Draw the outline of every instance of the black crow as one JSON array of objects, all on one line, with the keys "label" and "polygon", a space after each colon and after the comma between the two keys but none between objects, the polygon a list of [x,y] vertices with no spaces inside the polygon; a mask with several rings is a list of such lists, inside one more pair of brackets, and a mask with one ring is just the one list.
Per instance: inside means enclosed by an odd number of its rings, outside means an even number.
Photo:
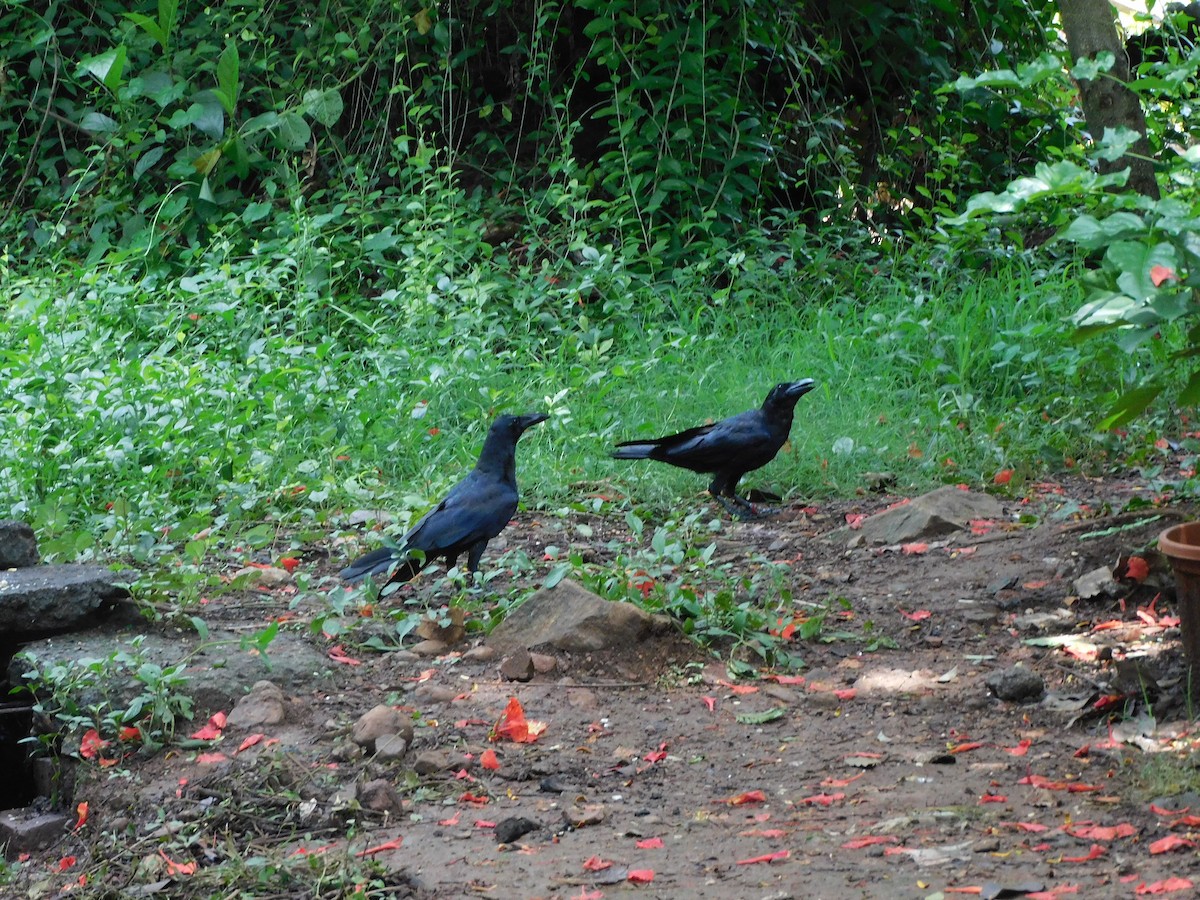
[{"label": "black crow", "polygon": [[[733,516],[757,514],[754,505],[736,493],[736,485],[743,475],[765,465],[775,457],[788,438],[796,401],[816,385],[811,378],[777,384],[768,394],[761,408],[744,412],[715,423],[692,428],[674,435],[650,440],[633,440],[619,443],[611,456],[620,459],[653,459],[698,472],[714,474],[708,490]],[[729,504],[725,497],[729,497],[741,507],[740,511]]]},{"label": "black crow", "polygon": [[526,429],[547,419],[546,413],[498,416],[490,427],[475,468],[453,488],[439,504],[424,515],[401,539],[397,548],[383,547],[359,557],[338,574],[347,581],[355,581],[369,575],[389,574],[385,583],[405,583],[436,558],[444,558],[448,567],[453,567],[462,553],[467,552],[467,571],[475,572],[489,540],[498,535],[512,518],[518,506],[518,489],[515,476],[515,451],[517,442]]}]

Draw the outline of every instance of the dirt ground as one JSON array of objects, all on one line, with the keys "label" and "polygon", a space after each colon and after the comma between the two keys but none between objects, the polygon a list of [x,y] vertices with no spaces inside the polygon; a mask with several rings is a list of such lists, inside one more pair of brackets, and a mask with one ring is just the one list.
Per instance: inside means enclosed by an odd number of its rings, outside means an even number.
[{"label": "dirt ground", "polygon": [[[1138,483],[1077,479],[1031,485],[1006,500],[1010,516],[923,546],[853,547],[833,530],[900,499],[879,494],[820,507],[791,506],[772,519],[726,523],[716,537],[722,558],[786,560],[796,603],[831,604],[820,639],[792,641],[805,669],[733,678],[722,662],[672,633],[641,646],[572,659],[524,684],[500,680],[496,662],[463,659],[470,641],[439,658],[348,650],[333,683],[288,693],[288,721],[241,751],[246,734],[231,731],[212,746],[125,760],[117,777],[90,764],[81,767],[73,802],[88,802],[88,824],[25,864],[12,896],[346,896],[440,898],[922,898],[946,896],[1131,897],[1153,892],[1195,897],[1199,798],[1186,791],[1192,742],[1172,580],[1152,545],[1160,531],[1196,510],[1163,502]],[[355,754],[346,734],[357,716],[381,702],[416,713],[414,743],[403,761],[384,763]],[[505,535],[537,562],[569,522],[523,514]],[[336,803],[335,793],[376,778],[386,779],[404,803],[399,816]],[[984,681],[1018,662],[1042,678],[1047,694],[1020,702],[997,699]],[[530,744],[488,738],[511,697],[546,730]],[[1115,570],[1116,595],[1079,599],[1073,579],[1101,565]],[[430,750],[443,753],[445,768],[418,776],[412,762]],[[538,826],[504,844],[496,836],[521,817]],[[271,595],[258,594],[244,607],[260,618]]]}]

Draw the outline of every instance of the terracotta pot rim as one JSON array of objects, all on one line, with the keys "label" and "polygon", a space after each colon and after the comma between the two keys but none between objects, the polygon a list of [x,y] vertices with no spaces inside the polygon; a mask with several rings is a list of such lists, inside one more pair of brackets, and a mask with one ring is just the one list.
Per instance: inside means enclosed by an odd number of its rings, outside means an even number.
[{"label": "terracotta pot rim", "polygon": [[1160,551],[1169,558],[1192,561],[1200,561],[1200,520],[1175,525],[1163,531],[1159,536],[1158,543]]}]

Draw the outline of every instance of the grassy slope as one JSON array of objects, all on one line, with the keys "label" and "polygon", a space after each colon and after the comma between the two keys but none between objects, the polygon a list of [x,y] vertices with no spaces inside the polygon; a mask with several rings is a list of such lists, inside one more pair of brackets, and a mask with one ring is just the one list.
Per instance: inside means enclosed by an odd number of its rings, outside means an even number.
[{"label": "grassy slope", "polygon": [[[852,492],[864,471],[891,470],[911,490],[948,480],[986,481],[999,467],[1057,465],[1087,431],[1087,383],[1060,321],[1079,301],[1069,277],[1012,263],[989,272],[883,276],[847,264],[844,278],[808,287],[803,270],[788,278],[746,277],[715,299],[698,283],[649,286],[627,278],[582,301],[570,285],[539,293],[538,279],[489,274],[487,289],[446,286],[429,302],[384,298],[406,310],[314,304],[303,319],[266,289],[136,281],[120,270],[92,273],[90,289],[80,289],[77,273],[36,272],[25,279],[0,331],[0,373],[10,397],[0,408],[0,514],[29,517],[44,535],[70,538],[51,548],[66,556],[95,542],[112,550],[144,550],[155,531],[175,542],[210,524],[235,529],[269,516],[294,523],[322,519],[327,511],[367,504],[420,511],[470,466],[490,417],[498,410],[547,409],[555,418],[523,441],[519,465],[530,503],[557,506],[577,498],[580,483],[612,481],[642,504],[663,510],[704,488],[703,478],[657,465],[610,461],[607,448],[617,439],[687,426],[757,405],[773,383],[787,378],[814,376],[820,387],[800,402],[791,445],[770,467],[747,480],[800,498]],[[902,261],[896,272],[922,270]]]}]

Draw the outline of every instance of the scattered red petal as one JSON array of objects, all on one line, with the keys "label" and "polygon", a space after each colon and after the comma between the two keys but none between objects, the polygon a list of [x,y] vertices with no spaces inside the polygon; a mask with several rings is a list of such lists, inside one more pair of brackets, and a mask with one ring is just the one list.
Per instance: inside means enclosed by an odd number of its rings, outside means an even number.
[{"label": "scattered red petal", "polygon": [[714,712],[716,703],[717,701],[715,697],[709,696],[702,696],[702,700],[706,706],[709,712]]},{"label": "scattered red petal", "polygon": [[1012,469],[1004,469],[997,472],[993,478],[993,484],[1000,485],[1004,485],[1011,482],[1014,472]]},{"label": "scattered red petal", "polygon": [[899,607],[898,612],[905,618],[915,622],[919,622],[925,619],[929,618],[933,615],[931,611],[926,609],[922,609],[916,610],[910,613]]},{"label": "scattered red petal", "polygon": [[866,514],[858,513],[849,513],[845,515],[845,520],[850,530],[856,530],[861,529],[863,523],[867,517]]},{"label": "scattered red petal", "polygon": [[80,756],[86,759],[92,759],[98,756],[102,750],[108,747],[109,742],[100,738],[97,730],[94,728],[87,730],[81,738],[80,752]]},{"label": "scattered red petal", "polygon": [[1024,739],[1019,742],[1017,746],[1010,748],[1002,748],[1005,752],[1015,756],[1025,756],[1032,745],[1033,741],[1029,739]]},{"label": "scattered red petal", "polygon": [[857,780],[865,776],[865,771],[850,777],[837,779],[831,778],[824,779],[820,784],[823,787],[845,787]]},{"label": "scattered red petal", "polygon": [[477,819],[474,823],[474,827],[478,829],[493,829],[496,827],[496,823],[488,820]]},{"label": "scattered red petal", "polygon": [[1014,828],[1019,831],[1030,833],[1041,833],[1049,830],[1049,826],[1043,824],[1030,822],[1020,822],[1015,821],[1011,822],[1000,822],[1001,826]]},{"label": "scattered red petal", "polygon": [[986,519],[977,519],[973,520],[969,520],[968,524],[973,535],[978,536],[982,536],[988,534],[997,525],[994,521]]},{"label": "scattered red petal", "polygon": [[1160,264],[1157,264],[1151,267],[1149,275],[1152,283],[1156,287],[1160,287],[1165,281],[1179,281],[1177,273],[1171,268]]},{"label": "scattered red petal", "polygon": [[1114,826],[1081,825],[1064,829],[1065,832],[1079,838],[1104,841],[1111,841],[1119,838],[1136,836],[1137,830],[1130,823],[1121,823]]},{"label": "scattered red petal", "polygon": [[240,753],[262,742],[266,736],[261,733],[256,733],[248,736],[240,743],[235,753]]},{"label": "scattered red petal", "polygon": [[969,752],[980,748],[984,746],[984,742],[974,741],[961,743],[950,748],[948,753],[955,754]]},{"label": "scattered red petal", "polygon": [[139,728],[135,726],[123,726],[118,733],[118,740],[125,742],[139,741],[143,738]]},{"label": "scattered red petal", "polygon": [[298,558],[292,557],[284,557],[279,560],[279,566],[291,574],[299,565],[300,561]]},{"label": "scattered red petal", "polygon": [[838,689],[833,691],[834,695],[840,700],[845,701],[849,701],[855,699],[857,692],[855,688],[848,688],[844,689]]},{"label": "scattered red petal", "polygon": [[1106,852],[1105,848],[1098,844],[1093,844],[1086,855],[1070,857],[1064,856],[1060,859],[1064,862],[1078,863],[1091,861],[1105,856]]},{"label": "scattered red petal", "polygon": [[438,820],[437,824],[443,826],[453,826],[458,825],[460,821],[461,811],[456,811],[452,817],[442,820]]},{"label": "scattered red petal", "polygon": [[356,853],[355,856],[359,858],[375,855],[382,852],[399,849],[402,843],[403,837],[398,837],[381,844],[370,847]]},{"label": "scattered red petal", "polygon": [[1007,796],[994,794],[983,794],[978,802],[982,804],[991,803],[1004,803],[1008,802]]},{"label": "scattered red petal", "polygon": [[853,839],[842,844],[841,847],[845,849],[859,849],[880,844],[893,844],[898,843],[898,838],[893,835],[877,835],[873,836],[867,836]]},{"label": "scattered red petal", "polygon": [[546,724],[542,722],[531,722],[526,720],[522,705],[516,697],[512,697],[508,702],[506,709],[492,730],[491,739],[494,741],[504,739],[519,743],[531,743],[537,740],[546,729]]},{"label": "scattered red petal", "polygon": [[1046,580],[1036,580],[1021,584],[1023,588],[1029,590],[1039,590],[1050,584],[1050,582]]},{"label": "scattered red petal", "polygon": [[773,853],[745,859],[736,861],[736,865],[748,865],[760,863],[769,863],[780,860],[786,859],[790,857],[790,851],[785,849]]},{"label": "scattered red petal", "polygon": [[440,429],[436,427],[432,427],[428,429],[428,434],[431,436],[436,436],[440,434]]},{"label": "scattered red petal", "polygon": [[484,751],[480,756],[480,764],[482,768],[494,771],[499,770],[501,766],[494,751],[489,748]]},{"label": "scattered red petal", "polygon": [[658,849],[664,847],[664,843],[661,837],[655,837],[635,842],[638,849]]},{"label": "scattered red petal", "polygon": [[192,875],[196,870],[196,862],[192,861],[185,863],[178,863],[173,860],[160,848],[157,852],[166,863],[166,874],[171,876],[180,875]]},{"label": "scattered red petal", "polygon": [[1124,577],[1128,579],[1139,583],[1145,579],[1149,574],[1149,566],[1145,559],[1139,556],[1132,556],[1128,559]]},{"label": "scattered red petal", "polygon": [[1160,854],[1183,848],[1192,848],[1196,846],[1196,842],[1176,835],[1169,835],[1153,842],[1149,846],[1149,850],[1152,855]]},{"label": "scattered red petal", "polygon": [[818,805],[828,807],[833,803],[841,800],[845,798],[845,794],[840,792],[839,793],[827,794],[823,793],[801,798],[795,802],[807,805]]},{"label": "scattered red petal", "polygon": [[227,761],[228,757],[224,753],[217,752],[204,753],[198,754],[195,761],[200,764],[214,764]]},{"label": "scattered red petal", "polygon": [[599,856],[592,855],[583,864],[583,869],[587,871],[601,871],[609,868],[614,864],[610,861],[602,860]]},{"label": "scattered red petal", "polygon": [[1192,881],[1186,878],[1178,877],[1173,877],[1149,884],[1143,883],[1137,886],[1134,891],[1135,895],[1162,894],[1188,890],[1194,886]]},{"label": "scattered red petal", "polygon": [[804,675],[769,675],[765,676],[766,680],[770,680],[782,685],[797,685],[804,684],[806,680]]},{"label": "scattered red petal", "polygon": [[459,798],[459,802],[468,803],[476,805],[485,805],[491,801],[487,796],[480,796],[468,791],[463,793]]},{"label": "scattered red petal", "polygon": [[77,860],[76,856],[70,855],[72,856],[65,856],[59,859],[57,870],[61,872],[70,869],[76,864]]},{"label": "scattered red petal", "polygon": [[715,803],[719,803],[727,805],[736,806],[766,802],[766,794],[761,790],[751,790],[724,800],[712,801]]},{"label": "scattered red petal", "polygon": [[329,659],[335,662],[351,666],[357,666],[362,664],[361,660],[352,657],[346,654],[342,645],[338,644],[330,648],[327,655]]},{"label": "scattered red petal", "polygon": [[649,883],[653,881],[654,877],[654,871],[650,869],[645,869],[641,870],[630,870],[627,876],[628,881],[639,884]]},{"label": "scattered red petal", "polygon": [[914,542],[901,545],[902,554],[907,555],[918,555],[926,553],[929,548],[928,543],[922,542]]},{"label": "scattered red petal", "polygon": [[753,837],[761,837],[775,839],[786,836],[788,833],[785,829],[752,829],[740,832],[738,836]]},{"label": "scattered red petal", "polygon": [[191,735],[191,738],[198,740],[212,740],[220,737],[221,733],[226,725],[227,717],[226,712],[219,711],[211,716],[206,725]]},{"label": "scattered red petal", "polygon": [[82,801],[77,806],[77,820],[74,826],[73,830],[78,831],[87,822],[89,814],[89,806],[87,801]]},{"label": "scattered red petal", "polygon": [[1069,884],[1047,890],[1034,892],[1024,895],[1025,900],[1055,900],[1067,894],[1077,894],[1079,889],[1078,884]]}]

